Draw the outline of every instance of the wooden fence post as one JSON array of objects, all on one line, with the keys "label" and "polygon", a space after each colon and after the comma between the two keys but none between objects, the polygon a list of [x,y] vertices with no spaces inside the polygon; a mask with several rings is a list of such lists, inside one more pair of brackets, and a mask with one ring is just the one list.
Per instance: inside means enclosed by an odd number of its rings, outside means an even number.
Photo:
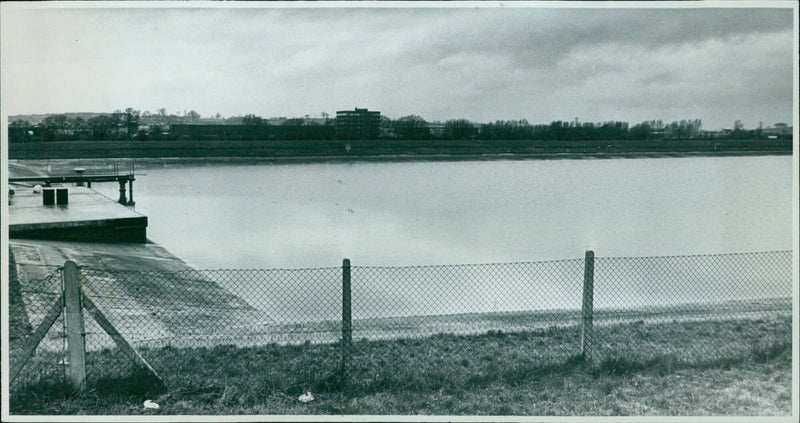
[{"label": "wooden fence post", "polygon": [[351,298],[351,284],[350,259],[344,259],[342,269],[342,349],[341,372],[341,379],[342,385],[347,385],[347,370],[352,342]]},{"label": "wooden fence post", "polygon": [[582,317],[582,322],[580,338],[581,346],[581,355],[585,361],[591,362],[593,350],[593,293],[594,271],[594,252],[588,249],[585,254],[584,283],[583,288]]},{"label": "wooden fence post", "polygon": [[85,337],[82,302],[81,297],[81,287],[79,269],[76,263],[70,260],[65,263],[63,272],[64,282],[65,314],[65,319],[67,335],[67,354],[69,370],[69,378],[73,386],[79,389],[84,389],[86,384],[85,359]]}]

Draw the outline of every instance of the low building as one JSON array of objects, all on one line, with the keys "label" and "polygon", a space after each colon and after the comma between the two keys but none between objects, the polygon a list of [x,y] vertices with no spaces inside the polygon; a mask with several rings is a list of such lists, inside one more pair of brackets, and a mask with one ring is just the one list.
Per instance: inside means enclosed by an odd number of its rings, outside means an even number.
[{"label": "low building", "polygon": [[771,127],[763,128],[762,133],[767,136],[777,136],[779,137],[784,136],[788,136],[792,135],[793,131],[793,127],[786,124],[779,123]]},{"label": "low building", "polygon": [[380,135],[380,125],[381,117],[379,111],[370,111],[366,109],[355,108],[354,110],[338,111],[336,113],[335,129],[336,137],[339,139],[353,140],[358,139],[377,139]]},{"label": "low building", "polygon": [[431,122],[427,125],[430,132],[430,135],[439,138],[443,137],[445,133],[445,123],[437,121]]}]

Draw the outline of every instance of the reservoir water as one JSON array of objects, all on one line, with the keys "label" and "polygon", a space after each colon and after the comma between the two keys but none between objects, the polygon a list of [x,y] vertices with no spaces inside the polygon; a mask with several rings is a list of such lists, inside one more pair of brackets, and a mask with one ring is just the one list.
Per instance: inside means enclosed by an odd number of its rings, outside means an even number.
[{"label": "reservoir water", "polygon": [[[356,265],[391,266],[498,262],[580,258],[586,249],[593,249],[598,256],[682,255],[792,249],[792,160],[791,156],[436,162],[218,165],[145,168],[135,182],[136,209],[149,217],[148,237],[198,268],[282,268],[338,266],[346,256]],[[117,195],[115,184],[97,184],[98,189],[114,199]]]},{"label": "reservoir water", "polygon": [[[378,162],[137,167],[135,190],[136,209],[149,217],[148,237],[199,269],[262,268],[312,268],[341,266],[343,257],[351,259],[354,266],[413,266],[581,259],[588,248],[599,257],[627,257],[718,254],[792,249],[792,156],[758,156],[754,157],[712,157],[442,162]],[[570,293],[559,292],[561,280],[550,280],[550,289],[529,277],[516,282],[494,281],[489,269],[444,268],[433,279],[422,271],[400,281],[382,270],[360,270],[366,274],[381,274],[383,282],[361,283],[354,294],[354,317],[525,310],[544,308],[580,308],[582,263],[566,263]],[[727,265],[715,260],[713,277],[704,263],[682,270],[684,279],[698,289],[652,288],[643,276],[654,268],[634,268],[623,263],[614,272],[626,295],[596,290],[596,306],[630,306],[694,301],[710,295],[719,300],[790,294],[791,280],[770,280],[767,292],[752,280],[772,271],[767,268],[750,268],[747,275],[728,275],[718,272]],[[340,313],[337,272],[333,268],[330,289],[293,290],[289,281],[260,297],[249,286],[241,294],[253,304],[268,310],[290,303],[285,315],[288,320],[307,320],[324,308],[331,319]],[[714,291],[733,278],[745,285],[720,298]],[[469,281],[446,286],[445,281],[469,270]],[[98,189],[113,198],[117,195],[115,184],[98,184]],[[370,298],[372,306],[355,307],[359,294]],[[648,266],[665,266],[657,261]]]}]

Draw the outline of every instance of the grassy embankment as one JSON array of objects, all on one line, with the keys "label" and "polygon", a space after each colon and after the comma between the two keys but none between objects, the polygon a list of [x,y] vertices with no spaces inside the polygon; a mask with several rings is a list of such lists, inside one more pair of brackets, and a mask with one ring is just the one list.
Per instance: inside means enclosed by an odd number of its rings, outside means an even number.
[{"label": "grassy embankment", "polygon": [[[385,341],[355,341],[348,386],[344,387],[338,377],[339,347],[334,344],[240,348],[232,346],[182,349],[168,347],[142,351],[170,388],[157,393],[144,375],[129,374],[130,364],[115,351],[89,353],[89,391],[77,394],[61,383],[45,382],[23,388],[11,397],[11,414],[362,414],[493,415],[786,415],[791,413],[791,317],[775,317],[766,319],[647,324],[637,323],[597,328],[597,356],[593,365],[585,364],[575,355],[580,345],[576,328],[556,328],[520,333],[493,332],[469,336],[439,335],[428,338]],[[162,406],[158,411],[142,409],[143,399],[153,399]],[[301,404],[297,395],[311,390],[316,400]]]},{"label": "grassy embankment", "polygon": [[[792,140],[669,140],[647,141],[617,140],[588,141],[546,140],[435,140],[413,141],[380,139],[376,140],[311,140],[281,141],[254,140],[160,141],[74,141],[9,143],[9,159],[137,158],[194,157],[247,157],[289,161],[296,160],[348,160],[390,158],[390,160],[417,159],[471,160],[496,156],[503,158],[513,157],[530,158],[570,155],[588,155],[592,156],[652,154],[694,154],[715,155],[738,154],[792,154]],[[344,148],[348,143],[351,149]]]}]

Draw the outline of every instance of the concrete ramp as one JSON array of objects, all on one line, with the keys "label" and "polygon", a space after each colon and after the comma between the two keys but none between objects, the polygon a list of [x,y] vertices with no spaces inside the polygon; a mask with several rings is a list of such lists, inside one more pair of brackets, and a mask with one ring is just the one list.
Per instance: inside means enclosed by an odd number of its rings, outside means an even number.
[{"label": "concrete ramp", "polygon": [[[217,343],[213,338],[222,335],[235,340],[236,336],[274,324],[271,317],[225,289],[159,246],[151,243],[141,244],[128,243],[114,244],[34,240],[11,240],[10,251],[14,258],[14,270],[19,288],[19,299],[24,307],[9,308],[27,316],[14,316],[11,321],[27,322],[34,327],[41,321],[55,292],[60,288],[60,276],[55,280],[46,279],[67,260],[73,260],[81,266],[82,283],[84,291],[126,339],[134,345],[154,347],[168,345],[199,346]],[[91,318],[86,315],[87,349],[95,350],[114,346],[113,342]],[[61,348],[59,340],[53,338],[50,342],[43,342],[43,347]],[[43,280],[47,280],[47,287],[41,286]]]}]

